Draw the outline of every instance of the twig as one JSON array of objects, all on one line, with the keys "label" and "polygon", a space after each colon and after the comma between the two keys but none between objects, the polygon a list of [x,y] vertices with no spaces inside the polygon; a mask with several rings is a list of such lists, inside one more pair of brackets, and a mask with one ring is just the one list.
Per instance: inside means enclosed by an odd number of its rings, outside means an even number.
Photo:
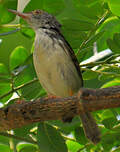
[{"label": "twig", "polygon": [[37,79],[35,79],[29,82],[24,84],[12,89],[12,90],[1,96],[0,95],[0,100],[9,95],[21,89],[22,88],[23,88],[39,80]]},{"label": "twig", "polygon": [[16,136],[11,134],[9,134],[5,132],[0,132],[0,135],[3,136],[11,138],[16,140],[28,142],[33,144],[37,144],[37,142],[36,141],[25,138]]},{"label": "twig", "polygon": [[21,29],[18,28],[16,29],[8,32],[2,33],[0,33],[0,36],[3,36],[15,33],[19,31]]}]

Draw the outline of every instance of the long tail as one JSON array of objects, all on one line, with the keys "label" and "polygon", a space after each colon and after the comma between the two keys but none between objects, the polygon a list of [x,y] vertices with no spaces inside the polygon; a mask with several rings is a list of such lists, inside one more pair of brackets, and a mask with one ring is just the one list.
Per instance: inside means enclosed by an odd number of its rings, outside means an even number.
[{"label": "long tail", "polygon": [[91,114],[90,112],[85,112],[87,113],[80,114],[80,116],[83,126],[86,137],[95,144],[97,144],[100,140],[100,135],[101,137],[100,131],[97,125],[95,120]]}]

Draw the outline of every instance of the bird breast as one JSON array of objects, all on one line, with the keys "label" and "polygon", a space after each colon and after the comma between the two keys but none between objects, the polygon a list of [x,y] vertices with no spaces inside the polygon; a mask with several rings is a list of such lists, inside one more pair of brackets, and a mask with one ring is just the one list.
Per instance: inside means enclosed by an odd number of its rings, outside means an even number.
[{"label": "bird breast", "polygon": [[35,49],[33,55],[33,59],[36,72],[39,80],[44,89],[48,92],[47,93],[63,97],[70,96],[71,91],[73,94],[77,92],[81,86],[81,80],[78,74],[74,64],[71,58],[67,49],[64,44],[64,41],[63,41],[58,38],[51,37],[43,31],[42,30],[38,32],[37,31],[35,42]]}]

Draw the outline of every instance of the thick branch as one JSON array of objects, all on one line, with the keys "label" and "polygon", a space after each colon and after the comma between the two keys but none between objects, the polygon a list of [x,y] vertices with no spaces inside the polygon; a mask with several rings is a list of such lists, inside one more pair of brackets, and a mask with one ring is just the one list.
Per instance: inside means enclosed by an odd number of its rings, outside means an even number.
[{"label": "thick branch", "polygon": [[77,115],[81,115],[79,114],[86,111],[94,111],[102,109],[119,107],[120,105],[120,86],[116,86],[118,87],[113,87],[101,89],[95,89],[97,90],[83,88],[79,90],[78,94],[75,96],[64,98],[56,98],[52,99],[46,98],[42,98],[35,101],[28,102],[24,102],[20,104],[17,103],[6,108],[1,108],[0,111],[0,131],[8,130],[21,127],[25,125],[30,124],[34,122],[44,121],[51,120],[55,120],[69,118],[73,117]]}]

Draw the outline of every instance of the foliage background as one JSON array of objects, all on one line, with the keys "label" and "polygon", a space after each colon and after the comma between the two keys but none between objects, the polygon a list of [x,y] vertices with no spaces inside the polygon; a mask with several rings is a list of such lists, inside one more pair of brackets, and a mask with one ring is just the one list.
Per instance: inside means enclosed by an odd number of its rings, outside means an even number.
[{"label": "foliage background", "polygon": [[[94,63],[90,63],[85,66],[81,66],[83,73],[84,87],[95,88],[107,87],[115,85],[120,85],[120,75],[119,62],[120,46],[120,0],[46,0],[32,0],[24,7],[24,13],[36,9],[42,9],[54,15],[59,20],[62,25],[62,32],[74,50],[79,61],[80,62],[84,61],[92,56],[99,56],[99,53],[108,48],[112,49],[112,53],[108,56],[103,56],[101,60]],[[95,112],[94,115],[100,127],[102,135],[102,140],[98,145],[94,145],[87,140],[82,129],[80,120],[78,117],[74,118],[73,122],[69,124],[65,124],[60,121],[48,121],[44,123],[32,124],[32,125],[10,131],[8,133],[12,135],[11,139],[6,133],[4,136],[0,132],[0,152],[16,152],[14,151],[22,152],[35,152],[39,151],[44,152],[90,152],[103,152],[111,151],[114,152],[120,151],[120,120],[120,108],[113,109],[105,110]],[[1,0],[0,3],[0,54],[0,98],[1,106],[12,104],[19,98],[27,101],[32,100],[45,95],[45,92],[39,83],[37,79],[32,60],[32,56],[34,37],[35,35],[33,30],[29,28],[23,20],[15,17],[15,16],[7,11],[8,8],[17,10],[18,0]],[[17,99],[11,99],[13,93],[17,93]],[[97,55],[95,54],[94,49],[97,45]]]}]

